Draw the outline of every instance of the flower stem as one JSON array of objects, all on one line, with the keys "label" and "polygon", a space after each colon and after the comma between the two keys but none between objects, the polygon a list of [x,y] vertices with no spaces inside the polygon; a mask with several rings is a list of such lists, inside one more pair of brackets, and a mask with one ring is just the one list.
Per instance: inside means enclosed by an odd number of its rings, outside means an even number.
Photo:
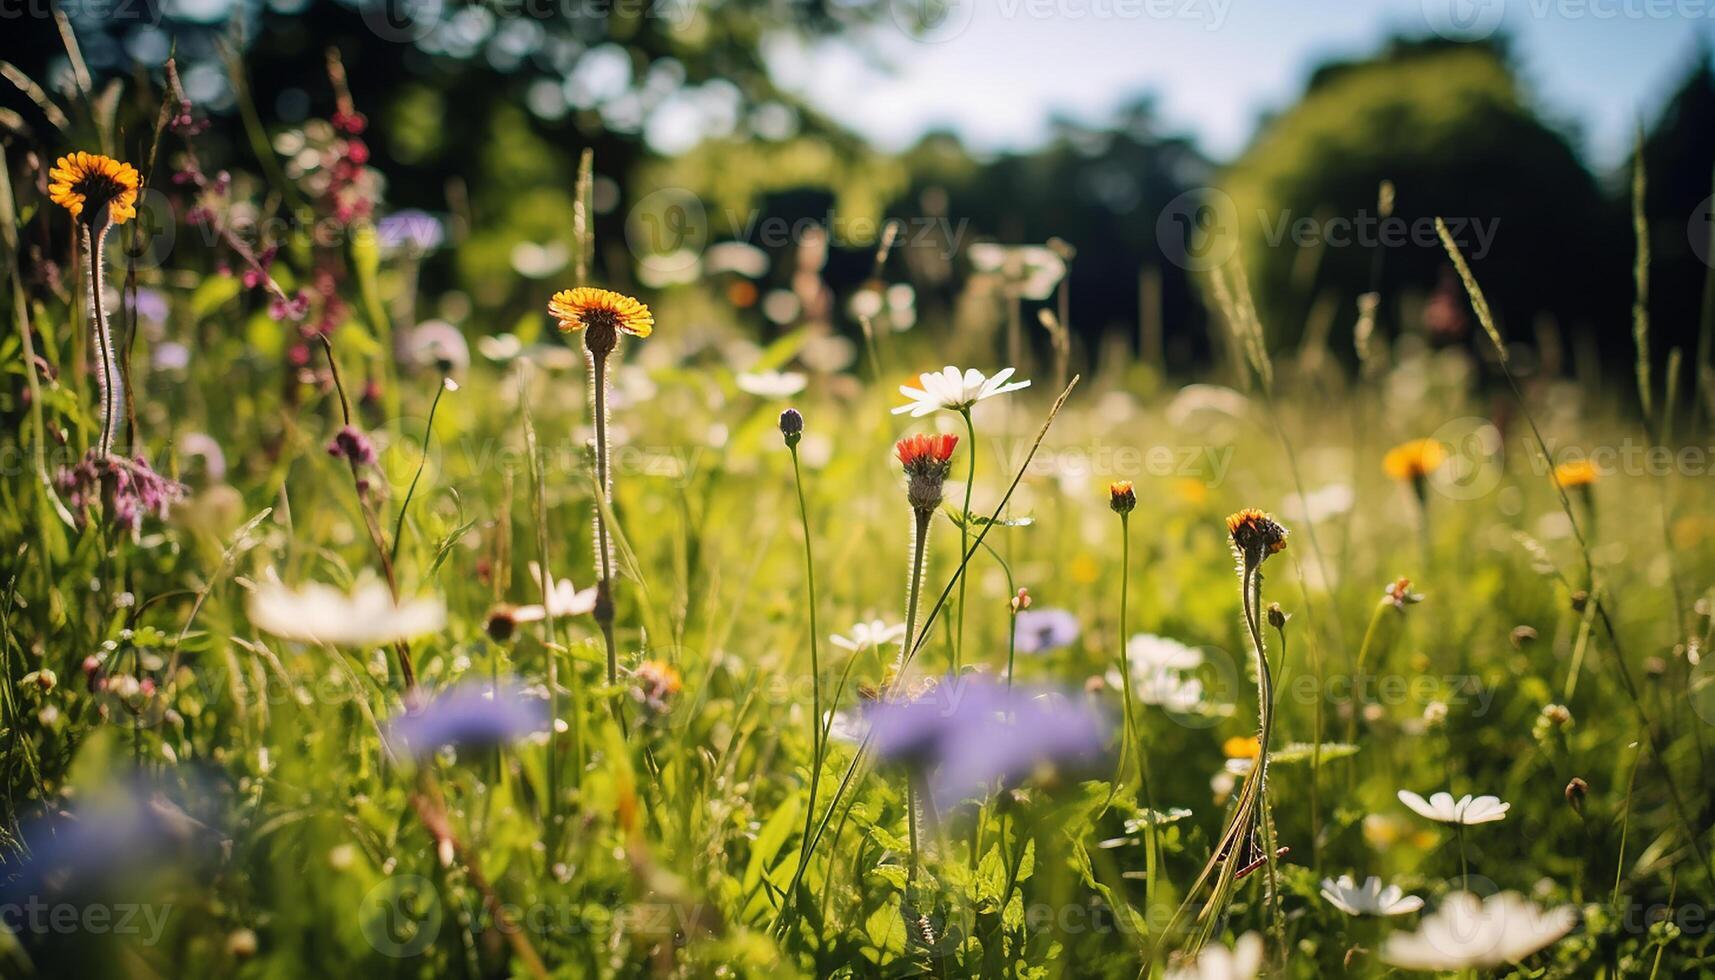
[{"label": "flower stem", "polygon": [[[598,563],[597,597],[594,616],[602,632],[605,646],[608,685],[617,684],[617,650],[613,631],[614,613],[611,583],[611,546],[602,508],[597,507],[595,517],[596,542]],[[606,353],[591,351],[593,412],[596,440],[595,466],[598,490],[610,506],[612,501],[609,465]]]},{"label": "flower stem", "polygon": [[799,869],[808,861],[825,748],[819,658],[819,629],[817,617],[817,598],[810,524],[807,512],[798,454],[795,446],[790,446],[794,479],[804,537],[804,554],[808,592],[813,711],[811,721],[811,768],[808,800],[805,811],[805,825],[800,846]]},{"label": "flower stem", "polygon": [[894,683],[900,683],[908,658],[908,651],[914,651],[917,646],[915,640],[918,608],[927,543],[933,514],[933,510],[915,510],[913,545],[907,602],[905,638],[901,650],[901,656]]},{"label": "flower stem", "polygon": [[101,362],[98,377],[101,403],[100,410],[101,430],[97,447],[98,457],[104,460],[111,455],[118,425],[119,380],[114,347],[109,326],[104,287],[104,238],[106,224],[85,223],[82,228],[83,249],[88,271],[87,279],[90,287],[90,322]]},{"label": "flower stem", "polygon": [[[963,506],[959,521],[961,536],[961,555],[969,549],[969,524],[976,455],[976,436],[969,406],[959,411],[966,424],[969,444],[967,451],[967,479],[965,483]],[[959,581],[958,609],[956,622],[952,661],[952,673],[957,676],[962,662],[967,577],[961,575]]]}]

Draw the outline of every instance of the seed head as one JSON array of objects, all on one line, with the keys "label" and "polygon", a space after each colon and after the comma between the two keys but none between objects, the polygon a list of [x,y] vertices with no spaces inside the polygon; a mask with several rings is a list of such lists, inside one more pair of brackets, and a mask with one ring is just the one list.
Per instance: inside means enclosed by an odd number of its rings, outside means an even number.
[{"label": "seed head", "polygon": [[796,408],[788,408],[779,415],[779,427],[788,448],[796,447],[801,439],[804,427],[804,418]]}]

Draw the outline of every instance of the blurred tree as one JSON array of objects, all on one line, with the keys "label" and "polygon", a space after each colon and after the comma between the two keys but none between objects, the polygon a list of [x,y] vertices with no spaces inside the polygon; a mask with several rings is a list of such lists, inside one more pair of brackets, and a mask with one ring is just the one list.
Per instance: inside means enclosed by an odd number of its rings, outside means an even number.
[{"label": "blurred tree", "polygon": [[[1208,181],[1213,167],[1186,136],[1161,132],[1153,98],[1141,95],[1122,107],[1110,121],[1092,126],[1062,118],[1054,121],[1051,139],[1043,148],[979,162],[971,160],[948,134],[927,137],[903,158],[914,177],[905,205],[923,211],[922,200],[944,198],[947,212],[969,221],[959,247],[984,238],[1006,244],[1040,244],[1057,237],[1077,250],[1070,264],[1070,328],[1091,347],[1105,334],[1117,330],[1130,341],[1164,323],[1167,352],[1180,367],[1203,353],[1203,314],[1184,269],[1166,260],[1156,231],[1158,216],[1189,187]],[[1029,330],[1040,348],[1047,345],[1042,330]]]},{"label": "blurred tree", "polygon": [[[1693,65],[1643,144],[1646,177],[1646,212],[1650,220],[1652,273],[1650,310],[1657,360],[1664,360],[1667,350],[1679,346],[1690,365],[1695,354],[1707,364],[1709,343],[1702,338],[1703,323],[1707,315],[1705,292],[1709,288],[1712,234],[1711,194],[1715,180],[1715,73],[1711,69],[1708,42],[1700,42]],[[1680,379],[1682,386],[1693,379],[1690,374]]]},{"label": "blurred tree", "polygon": [[[168,56],[177,56],[187,91],[200,110],[230,119],[208,135],[238,166],[250,166],[250,147],[237,126],[240,95],[221,52],[240,52],[247,91],[262,121],[290,126],[332,112],[333,93],[323,70],[325,49],[339,50],[360,110],[370,116],[373,163],[387,178],[388,205],[464,211],[478,231],[471,255],[460,255],[460,270],[489,303],[506,298],[493,280],[518,238],[570,240],[571,196],[579,151],[594,148],[598,172],[614,177],[598,196],[598,236],[610,243],[623,242],[625,178],[654,145],[684,147],[703,137],[785,139],[816,124],[773,87],[761,57],[761,41],[775,31],[822,37],[883,15],[882,0],[793,0],[764,4],[701,3],[694,0],[538,0],[526,4],[453,0],[206,0],[190,3],[116,2],[78,5],[67,12],[96,86],[139,69],[156,75]],[[6,59],[54,90],[67,88],[72,70],[53,21],[45,15],[9,19]],[[36,110],[8,85],[4,99],[30,122],[47,155],[67,148]],[[125,124],[127,152],[140,151],[153,118],[142,106]]]},{"label": "blurred tree", "polygon": [[[1377,288],[1381,295],[1380,330],[1426,330],[1443,343],[1468,334],[1473,325],[1433,230],[1433,217],[1446,216],[1509,339],[1530,339],[1534,321],[1546,314],[1567,330],[1592,331],[1604,350],[1629,350],[1629,248],[1621,216],[1577,157],[1567,138],[1539,117],[1523,94],[1504,41],[1477,44],[1395,40],[1374,58],[1325,65],[1313,74],[1301,102],[1267,123],[1221,182],[1233,205],[1223,216],[1233,227],[1266,328],[1278,346],[1303,337],[1314,308],[1334,318],[1322,325],[1336,354],[1350,360],[1358,295]],[[1385,179],[1395,186],[1393,241],[1381,235],[1389,226],[1378,221],[1378,188]],[[1401,302],[1428,293],[1428,303]]]}]

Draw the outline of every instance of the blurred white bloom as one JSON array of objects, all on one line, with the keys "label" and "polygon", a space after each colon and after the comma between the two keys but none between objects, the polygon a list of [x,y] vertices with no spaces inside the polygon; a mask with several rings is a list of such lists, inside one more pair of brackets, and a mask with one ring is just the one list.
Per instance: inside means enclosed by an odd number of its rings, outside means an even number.
[{"label": "blurred white bloom", "polygon": [[1456,892],[1449,896],[1434,913],[1425,916],[1417,933],[1397,933],[1386,938],[1381,955],[1385,962],[1406,970],[1443,971],[1496,967],[1518,961],[1553,944],[1573,928],[1578,915],[1571,905],[1545,911],[1513,892],[1504,892],[1482,900],[1468,892]]},{"label": "blurred white bloom", "polygon": [[[1152,634],[1136,634],[1127,642],[1127,659],[1130,664],[1134,696],[1143,704],[1158,706],[1177,713],[1192,713],[1205,708],[1205,693],[1202,682],[1183,673],[1199,666],[1205,660],[1201,652],[1176,640]],[[1111,687],[1120,688],[1123,682],[1117,669],[1110,669],[1106,676]]]},{"label": "blurred white bloom", "polygon": [[828,727],[828,736],[831,740],[853,745],[862,744],[870,728],[869,719],[860,707],[848,707],[826,715],[824,720]]},{"label": "blurred white bloom", "polygon": [[803,391],[807,385],[807,379],[804,374],[796,372],[762,371],[758,372],[740,372],[736,378],[737,386],[744,392],[763,398],[786,398]]},{"label": "blurred white bloom", "polygon": [[1231,949],[1214,945],[1204,948],[1193,963],[1170,969],[1166,975],[1169,980],[1254,980],[1263,965],[1264,947],[1262,938],[1258,933],[1250,932],[1240,937]]},{"label": "blurred white bloom", "polygon": [[920,375],[921,389],[905,385],[899,386],[900,393],[910,399],[909,403],[893,409],[893,414],[910,413],[912,417],[923,417],[942,409],[962,411],[987,398],[1028,387],[1029,381],[1007,383],[1015,368],[1005,368],[988,378],[975,369],[968,369],[961,373],[958,368],[948,365],[939,372],[925,372]]},{"label": "blurred white bloom", "polygon": [[879,649],[883,646],[899,642],[904,638],[906,628],[904,624],[889,624],[879,618],[866,622],[858,622],[851,628],[849,636],[834,635],[830,637],[830,642],[835,646],[849,651],[856,652],[872,647]]},{"label": "blurred white bloom", "polygon": [[594,586],[578,591],[570,580],[555,580],[549,572],[545,584],[543,570],[537,562],[530,562],[528,567],[532,578],[546,595],[546,604],[524,606],[517,609],[514,617],[517,622],[535,622],[545,617],[564,618],[593,612],[598,591]]},{"label": "blurred white bloom", "polygon": [[1201,384],[1192,384],[1183,387],[1170,403],[1167,410],[1167,418],[1173,426],[1183,426],[1196,414],[1210,412],[1241,419],[1248,413],[1250,402],[1244,395],[1233,389],[1217,385]]},{"label": "blurred white bloom", "polygon": [[769,266],[769,257],[763,250],[744,242],[730,241],[711,245],[704,253],[704,266],[707,273],[713,275],[729,272],[754,279],[760,278],[767,273]]},{"label": "blurred white bloom", "polygon": [[657,289],[694,282],[701,276],[701,259],[696,253],[686,249],[681,249],[670,252],[648,255],[639,262],[637,271],[640,283],[650,288]]},{"label": "blurred white bloom", "polygon": [[968,254],[974,268],[982,272],[999,274],[1016,286],[1023,297],[1034,300],[1042,300],[1048,298],[1067,272],[1064,260],[1053,249],[1038,245],[1008,246],[985,242],[972,244]]},{"label": "blurred white bloom", "polygon": [[570,258],[570,250],[564,243],[555,241],[545,245],[527,241],[514,244],[510,254],[510,261],[515,271],[527,278],[542,279],[557,273],[566,266]]},{"label": "blurred white bloom", "polygon": [[1436,792],[1426,801],[1422,796],[1410,791],[1402,790],[1397,793],[1399,799],[1415,812],[1428,819],[1446,823],[1473,825],[1504,820],[1511,803],[1502,803],[1497,796],[1487,795],[1473,798],[1469,793],[1457,800],[1448,792]]},{"label": "blurred white bloom", "polygon": [[1355,502],[1355,495],[1352,487],[1346,484],[1331,484],[1301,495],[1293,494],[1287,497],[1281,507],[1282,516],[1289,520],[1306,521],[1316,523],[1351,512]]},{"label": "blurred white bloom", "polygon": [[470,354],[468,344],[461,331],[453,325],[443,320],[428,320],[419,324],[410,332],[407,347],[407,355],[411,363],[421,366],[432,367],[442,364],[447,365],[449,370],[456,373],[464,371],[470,364]]},{"label": "blurred white bloom", "polygon": [[848,298],[847,307],[849,315],[856,319],[873,319],[882,312],[884,300],[882,295],[878,290],[866,287],[855,292]]},{"label": "blurred white bloom", "polygon": [[1362,886],[1356,886],[1351,875],[1341,875],[1338,880],[1324,878],[1321,883],[1321,894],[1332,905],[1349,915],[1368,915],[1391,916],[1407,914],[1421,909],[1424,903],[1421,897],[1407,895],[1396,885],[1382,886],[1381,879],[1375,876],[1368,877]]},{"label": "blurred white bloom", "polygon": [[498,362],[507,362],[520,355],[523,350],[522,341],[513,333],[502,333],[495,335],[485,335],[477,339],[477,349],[487,359]]},{"label": "blurred white bloom", "polygon": [[1145,666],[1169,670],[1191,670],[1203,663],[1203,656],[1200,651],[1174,639],[1151,634],[1135,634],[1127,643],[1126,652],[1127,658],[1133,665],[1134,676],[1140,673],[1139,668]]},{"label": "blurred white bloom", "polygon": [[816,471],[826,466],[832,459],[835,447],[832,439],[824,433],[813,432],[805,435],[799,448],[799,455],[805,466]]},{"label": "blurred white bloom", "polygon": [[805,365],[821,373],[835,373],[846,369],[856,360],[857,346],[848,338],[833,333],[823,333],[808,337],[798,355]]},{"label": "blurred white bloom", "polygon": [[248,606],[249,619],[257,628],[284,639],[353,647],[371,647],[413,638],[442,629],[445,621],[445,606],[440,597],[394,601],[386,584],[369,578],[360,582],[349,595],[334,587],[318,583],[308,583],[292,589],[275,580],[259,584],[250,595]]},{"label": "blurred white bloom", "polygon": [[764,315],[769,321],[779,325],[789,324],[797,320],[802,310],[801,300],[789,290],[776,289],[768,292],[763,299],[762,308]]}]

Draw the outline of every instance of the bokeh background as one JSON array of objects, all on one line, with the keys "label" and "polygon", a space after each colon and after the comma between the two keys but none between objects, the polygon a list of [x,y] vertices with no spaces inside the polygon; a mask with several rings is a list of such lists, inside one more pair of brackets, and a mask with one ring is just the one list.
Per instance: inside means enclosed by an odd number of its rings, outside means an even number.
[{"label": "bokeh background", "polygon": [[[1704,291],[1715,124],[1709,13],[1696,4],[1479,0],[1280,5],[1234,0],[955,0],[780,0],[764,4],[689,0],[533,0],[479,5],[426,0],[86,0],[62,5],[96,85],[178,59],[188,96],[218,121],[238,114],[244,84],[287,158],[306,141],[282,147],[281,127],[329,115],[335,96],[322,65],[335,48],[373,128],[369,143],[387,209],[419,208],[441,217],[456,241],[427,259],[421,274],[458,299],[439,313],[475,334],[501,331],[538,307],[542,281],[559,276],[572,255],[571,198],[579,151],[594,147],[602,281],[646,292],[698,281],[766,334],[808,320],[854,336],[862,313],[903,330],[925,316],[991,320],[993,311],[956,307],[1005,300],[1008,283],[974,294],[966,287],[989,272],[971,245],[1064,243],[1074,249],[1065,295],[1021,296],[1021,343],[1048,350],[1034,307],[1066,308],[1077,367],[1124,349],[1171,373],[1195,372],[1224,357],[1198,267],[1205,248],[1241,247],[1273,342],[1350,360],[1358,295],[1379,292],[1378,337],[1415,334],[1431,345],[1470,344],[1472,330],[1440,246],[1420,233],[1379,257],[1360,232],[1391,180],[1391,214],[1419,233],[1434,214],[1469,223],[1460,243],[1474,256],[1508,337],[1528,343],[1524,365],[1588,378],[1630,359],[1631,161],[1641,140],[1654,279],[1650,300],[1658,371],[1676,346],[1692,366]],[[5,27],[5,59],[51,88],[75,82],[53,19],[19,15]],[[204,140],[214,164],[267,173],[242,125],[215,125]],[[30,101],[6,85],[7,124],[40,133],[46,124]],[[884,218],[902,233],[880,277],[873,260]],[[714,249],[731,240],[761,248],[767,259]],[[1327,230],[1341,215],[1358,222],[1349,241]],[[827,230],[805,248],[806,221]]]}]

